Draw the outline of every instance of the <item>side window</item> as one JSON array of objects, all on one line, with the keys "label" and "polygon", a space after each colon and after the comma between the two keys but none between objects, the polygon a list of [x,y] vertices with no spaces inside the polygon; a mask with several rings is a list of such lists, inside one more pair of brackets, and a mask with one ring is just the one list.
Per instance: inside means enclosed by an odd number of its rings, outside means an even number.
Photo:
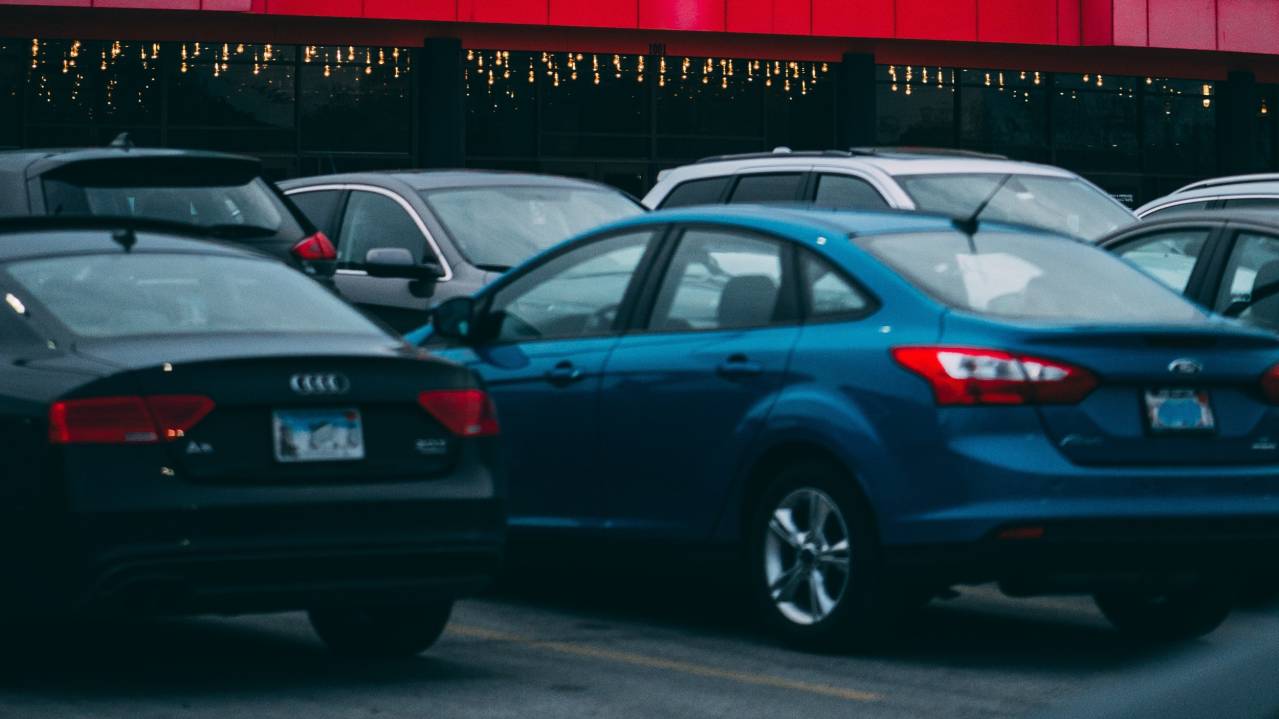
[{"label": "side window", "polygon": [[690,229],[684,233],[661,284],[648,329],[664,331],[709,330],[756,327],[794,319],[789,303],[783,301],[782,245],[778,242],[713,229]]},{"label": "side window", "polygon": [[1120,246],[1116,251],[1119,256],[1133,263],[1161,281],[1179,292],[1185,292],[1195,267],[1206,245],[1210,232],[1207,228],[1175,230],[1146,235]]},{"label": "side window", "polygon": [[1206,211],[1210,202],[1206,200],[1202,201],[1190,202],[1167,206],[1144,215],[1142,219],[1163,218],[1170,217],[1181,214],[1188,214]]},{"label": "side window", "polygon": [[1279,197],[1266,197],[1262,198],[1249,198],[1227,199],[1225,202],[1225,208],[1231,209],[1279,210]]},{"label": "side window", "polygon": [[882,209],[890,207],[880,193],[869,183],[862,179],[846,175],[824,174],[819,177],[814,203],[816,207],[842,209]]},{"label": "side window", "polygon": [[837,270],[825,260],[807,251],[800,254],[800,273],[807,304],[809,317],[817,320],[863,314],[871,307],[871,301],[862,292],[857,289]]},{"label": "side window", "polygon": [[1238,236],[1226,270],[1214,309],[1238,317],[1243,321],[1273,330],[1279,330],[1279,237],[1243,232]]},{"label": "side window", "polygon": [[304,191],[291,194],[288,197],[317,228],[331,238],[337,237],[336,224],[337,207],[342,195],[342,190],[317,190],[315,191]]},{"label": "side window", "polygon": [[734,204],[799,202],[804,173],[795,173],[757,174],[747,174],[741,176],[730,200]]},{"label": "side window", "polygon": [[687,181],[679,185],[670,192],[661,204],[662,209],[674,208],[708,204],[718,204],[732,178],[728,177],[717,177],[713,178]]},{"label": "side window", "polygon": [[503,342],[594,336],[611,333],[619,310],[635,274],[654,235],[652,230],[619,235],[596,241],[555,258],[519,278],[498,292],[490,309],[501,318],[496,340]]},{"label": "side window", "polygon": [[384,195],[365,191],[352,191],[337,239],[338,269],[359,269],[363,267],[368,250],[395,247],[409,250],[417,262],[422,261],[426,243],[425,237],[413,219],[398,202]]}]

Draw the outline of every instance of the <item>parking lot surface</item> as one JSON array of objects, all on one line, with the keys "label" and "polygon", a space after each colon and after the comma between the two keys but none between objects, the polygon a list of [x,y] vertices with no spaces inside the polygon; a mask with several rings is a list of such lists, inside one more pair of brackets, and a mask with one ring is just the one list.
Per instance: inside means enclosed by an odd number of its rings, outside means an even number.
[{"label": "parking lot surface", "polygon": [[0,677],[0,716],[11,717],[358,717],[759,717],[836,715],[866,717],[975,717],[1030,716],[1085,694],[1093,687],[1185,652],[1227,647],[1279,622],[1261,610],[1239,613],[1219,631],[1189,648],[1144,645],[1122,640],[1086,600],[1069,598],[1012,601],[987,588],[967,589],[959,599],[934,604],[903,628],[897,641],[875,654],[822,656],[783,648],[749,625],[748,613],[732,610],[730,598],[707,586],[593,590],[584,581],[547,590],[504,590],[459,604],[449,631],[434,649],[415,660],[369,663],[335,658],[313,637],[303,615],[158,621],[76,631],[69,628],[10,644]]}]

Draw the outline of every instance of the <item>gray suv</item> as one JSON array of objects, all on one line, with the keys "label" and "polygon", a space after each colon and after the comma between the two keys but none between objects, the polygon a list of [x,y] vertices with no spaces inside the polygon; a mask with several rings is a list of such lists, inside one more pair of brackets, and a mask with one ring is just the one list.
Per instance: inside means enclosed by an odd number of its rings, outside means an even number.
[{"label": "gray suv", "polygon": [[1210,179],[1188,185],[1164,197],[1149,203],[1138,209],[1136,214],[1143,219],[1164,218],[1180,214],[1198,213],[1207,210],[1229,209],[1236,210],[1243,209],[1271,213],[1279,217],[1279,174],[1258,174]]},{"label": "gray suv", "polygon": [[797,152],[779,148],[770,153],[714,157],[662,173],[657,184],[643,200],[652,209],[721,203],[762,204],[797,203],[833,209],[893,209],[921,210],[966,217],[991,198],[981,218],[1046,228],[1092,241],[1137,221],[1133,213],[1098,187],[1071,172],[1055,167],[1014,161],[998,156],[950,150],[902,149],[858,149],[847,151]]},{"label": "gray suv", "polygon": [[370,172],[311,177],[279,183],[285,193],[337,246],[336,284],[342,296],[402,333],[427,323],[427,308],[447,299],[473,293],[492,279],[530,257],[588,229],[645,211],[633,198],[605,185],[561,177],[480,171],[447,171]]}]

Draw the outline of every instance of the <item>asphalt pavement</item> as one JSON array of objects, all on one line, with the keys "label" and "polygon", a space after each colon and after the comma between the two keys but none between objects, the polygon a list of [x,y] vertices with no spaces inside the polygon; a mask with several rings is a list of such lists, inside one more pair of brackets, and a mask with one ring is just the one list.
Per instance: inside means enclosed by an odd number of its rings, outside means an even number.
[{"label": "asphalt pavement", "polygon": [[0,672],[0,717],[198,718],[503,717],[770,717],[808,716],[903,717],[1030,717],[1186,651],[1224,651],[1261,631],[1279,627],[1279,615],[1258,610],[1240,613],[1218,632],[1192,646],[1152,646],[1128,642],[1114,633],[1086,599],[1009,600],[989,588],[966,589],[958,599],[936,602],[903,627],[894,643],[870,655],[817,655],[786,649],[758,631],[726,592],[707,582],[667,579],[598,589],[600,582],[586,575],[550,578],[535,589],[505,589],[459,604],[449,631],[436,647],[418,659],[369,663],[332,657],[317,641],[301,613],[259,617],[183,619],[29,631],[6,642]]}]

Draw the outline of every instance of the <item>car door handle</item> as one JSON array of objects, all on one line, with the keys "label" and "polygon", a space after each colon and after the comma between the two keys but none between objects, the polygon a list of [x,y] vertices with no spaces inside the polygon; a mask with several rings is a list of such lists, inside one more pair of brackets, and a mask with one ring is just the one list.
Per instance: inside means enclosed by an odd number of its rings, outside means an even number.
[{"label": "car door handle", "polygon": [[750,360],[746,355],[737,354],[730,357],[720,364],[717,371],[719,375],[729,378],[754,377],[764,374],[764,368],[762,364]]},{"label": "car door handle", "polygon": [[583,376],[583,372],[570,362],[564,361],[559,363],[546,373],[546,380],[553,385],[558,386],[565,386],[581,380]]}]

